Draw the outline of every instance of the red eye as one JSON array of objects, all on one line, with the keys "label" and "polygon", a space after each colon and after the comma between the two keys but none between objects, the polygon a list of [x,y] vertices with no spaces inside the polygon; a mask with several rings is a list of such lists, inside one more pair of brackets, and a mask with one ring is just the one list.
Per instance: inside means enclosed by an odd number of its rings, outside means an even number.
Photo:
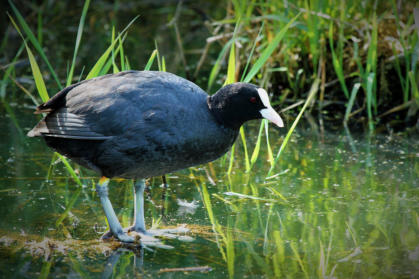
[{"label": "red eye", "polygon": [[251,103],[256,103],[257,100],[256,97],[251,97],[250,100]]}]

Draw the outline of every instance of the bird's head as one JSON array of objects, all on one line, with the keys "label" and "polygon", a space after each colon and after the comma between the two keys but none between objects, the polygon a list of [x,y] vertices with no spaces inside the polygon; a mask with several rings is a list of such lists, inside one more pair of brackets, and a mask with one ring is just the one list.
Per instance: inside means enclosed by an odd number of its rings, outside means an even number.
[{"label": "bird's head", "polygon": [[271,106],[267,92],[264,89],[252,84],[239,82],[227,85],[218,90],[215,94],[208,98],[208,106],[218,121],[226,126],[237,129],[245,122],[249,120],[265,118],[272,122],[279,127],[283,127],[284,125],[282,120],[278,113]]}]

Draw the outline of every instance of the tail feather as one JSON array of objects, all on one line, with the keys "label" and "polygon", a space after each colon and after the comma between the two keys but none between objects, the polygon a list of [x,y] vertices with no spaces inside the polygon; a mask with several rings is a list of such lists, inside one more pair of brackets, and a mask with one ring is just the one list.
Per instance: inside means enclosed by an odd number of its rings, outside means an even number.
[{"label": "tail feather", "polygon": [[46,123],[44,119],[42,119],[34,128],[27,133],[27,136],[31,137],[42,136],[42,134],[47,133],[48,133],[48,129]]}]

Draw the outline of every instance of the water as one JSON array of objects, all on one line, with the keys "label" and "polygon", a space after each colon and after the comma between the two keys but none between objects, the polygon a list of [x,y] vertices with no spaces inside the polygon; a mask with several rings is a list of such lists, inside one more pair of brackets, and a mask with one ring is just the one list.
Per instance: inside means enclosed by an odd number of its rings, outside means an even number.
[{"label": "water", "polygon": [[[165,197],[160,178],[151,179],[146,201],[146,220],[148,228],[161,217],[161,227],[185,224],[191,229],[192,242],[164,239],[164,243],[176,247],[170,250],[159,248],[133,250],[97,240],[106,229],[106,222],[93,186],[97,178],[94,173],[84,169],[79,170],[84,187],[78,187],[60,162],[52,161],[53,154],[40,139],[27,138],[23,135],[36,121],[31,108],[11,105],[10,111],[14,112],[21,130],[17,129],[6,111],[1,112],[0,173],[0,267],[2,278],[66,277],[85,278],[113,277],[176,278],[182,277],[205,278],[350,278],[419,278],[419,151],[417,138],[404,139],[392,136],[350,140],[347,136],[326,134],[321,141],[312,131],[300,132],[294,135],[274,173],[274,177],[264,180],[270,166],[265,142],[262,142],[262,152],[250,173],[246,173],[241,143],[237,147],[238,152],[230,177],[226,175],[230,158],[220,159],[210,164],[168,175],[169,188]],[[132,185],[130,181],[112,180],[110,188],[110,196],[122,225],[127,227],[132,219]],[[249,151],[253,151],[258,121],[246,126]],[[270,142],[275,153],[278,149],[283,132],[270,128]],[[177,199],[198,202],[195,210],[179,206]],[[202,267],[202,271],[181,272],[166,270],[166,268]]]}]

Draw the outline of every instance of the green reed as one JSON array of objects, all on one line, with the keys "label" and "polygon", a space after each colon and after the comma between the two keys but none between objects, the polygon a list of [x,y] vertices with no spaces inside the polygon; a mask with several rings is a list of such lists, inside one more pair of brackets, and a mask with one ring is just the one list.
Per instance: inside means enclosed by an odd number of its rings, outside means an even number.
[{"label": "green reed", "polygon": [[[322,86],[337,81],[338,85],[324,89],[318,97],[322,100],[345,102],[345,108],[342,113],[345,126],[354,123],[365,117],[368,130],[373,132],[384,115],[401,113],[407,109],[414,110],[412,99],[416,98],[417,63],[418,35],[413,27],[415,23],[411,3],[398,10],[396,0],[385,3],[356,1],[346,2],[324,1],[296,1],[289,3],[271,1],[263,5],[255,1],[242,1],[231,1],[239,14],[244,14],[243,10],[246,5],[252,8],[250,15],[244,23],[238,36],[254,40],[262,38],[258,43],[261,47],[271,42],[283,22],[297,13],[302,13],[292,32],[287,32],[280,48],[270,54],[269,63],[263,64],[263,71],[255,80],[264,81],[273,75],[277,77],[286,76],[286,91],[279,98],[281,103],[292,94],[296,98],[301,99],[305,91],[300,89],[309,87],[319,75],[319,69],[322,73]],[[390,83],[391,90],[385,90],[386,79],[393,79],[388,68],[395,68],[400,83]],[[254,27],[256,21],[264,24],[263,37],[258,33],[259,27]],[[383,30],[389,30],[393,25],[397,28],[397,34],[386,35]],[[264,53],[260,46],[253,56],[253,62]],[[242,57],[246,59],[246,53],[253,53],[251,46],[245,46]],[[392,19],[390,24],[387,16],[394,15]],[[404,92],[400,96],[394,93],[400,91]],[[226,19],[218,22],[230,23]],[[354,85],[361,83],[361,89]],[[323,64],[318,62],[323,58]],[[228,15],[235,15],[235,11]]]},{"label": "green reed", "polygon": [[[412,198],[417,191],[409,186],[409,182],[403,183],[398,191],[395,184],[385,186],[386,177],[381,178],[374,173],[383,171],[378,163],[382,156],[379,151],[364,150],[371,160],[347,162],[347,154],[331,149],[323,155],[330,164],[321,165],[309,162],[321,158],[315,145],[310,150],[304,151],[297,147],[291,149],[278,164],[284,169],[292,169],[288,173],[268,180],[264,183],[253,183],[254,178],[247,179],[243,172],[236,170],[229,181],[232,185],[218,184],[214,190],[214,196],[234,188],[236,192],[248,194],[247,198],[228,198],[228,203],[212,205],[210,221],[225,225],[224,231],[232,230],[233,240],[236,244],[234,260],[236,267],[242,266],[241,271],[235,271],[235,275],[249,272],[253,274],[263,274],[269,278],[285,276],[292,278],[317,278],[346,277],[351,274],[363,277],[390,278],[398,271],[389,268],[404,265],[395,255],[402,250],[415,248],[418,242],[415,233],[419,228],[414,220],[418,213],[402,213],[403,217],[397,221],[400,212],[412,206],[412,203],[400,203],[400,191]],[[233,221],[229,221],[217,214],[232,209],[239,214],[232,214]],[[282,199],[271,195],[266,185],[279,192],[290,202],[284,204]],[[265,162],[258,175],[269,167]],[[410,240],[399,240],[400,233]],[[262,245],[264,250],[254,250]],[[242,262],[247,262],[244,271]],[[245,242],[245,247],[237,244]],[[209,200],[204,203],[208,208]],[[302,178],[296,183],[296,177]],[[212,194],[206,193],[207,199]],[[266,198],[271,201],[266,205]]]},{"label": "green reed", "polygon": [[56,73],[50,63],[38,40],[33,33],[20,13],[11,0],[9,0],[9,4],[11,7],[18,21],[25,33],[28,39],[32,44],[35,49],[36,49],[38,54],[39,54],[46,64],[50,72],[57,84],[60,89],[62,89],[62,85],[58,78],[57,74]]},{"label": "green reed", "polygon": [[[273,1],[264,6],[256,1],[233,1],[239,15],[225,24],[236,24],[237,34],[222,46],[208,79],[208,90],[213,87],[219,73],[224,71],[223,62],[227,58],[226,83],[235,82],[242,72],[241,80],[266,86],[276,69],[286,69],[287,79],[295,81],[294,86],[299,91],[298,95],[290,93],[289,98],[306,100],[274,157],[269,140],[275,141],[274,149],[280,142],[268,134],[267,121],[262,121],[256,130],[257,138],[253,141],[250,130],[240,129],[241,149],[234,145],[230,154],[226,183],[218,183],[213,190],[206,186],[206,178],[195,179],[215,234],[217,245],[231,278],[240,271],[239,264],[246,262],[246,269],[251,273],[255,270],[271,278],[284,276],[299,278],[326,278],[362,275],[366,277],[387,276],[384,272],[397,262],[396,253],[390,250],[379,250],[387,245],[401,247],[405,250],[417,243],[418,228],[414,222],[418,216],[416,210],[403,215],[403,224],[393,212],[409,212],[405,199],[397,193],[404,190],[407,198],[414,199],[416,192],[410,189],[408,183],[401,183],[400,189],[383,189],[374,173],[376,166],[370,164],[377,155],[366,150],[367,161],[360,158],[355,164],[356,170],[360,172],[365,170],[367,182],[359,181],[356,173],[331,160],[321,170],[305,157],[307,155],[292,147],[283,152],[303,114],[312,102],[316,101],[321,82],[321,57],[326,57],[326,51],[315,42],[327,42],[331,51],[331,67],[346,98],[345,124],[354,118],[352,114],[357,100],[365,101],[369,130],[373,132],[380,109],[379,97],[377,93],[378,29],[380,18],[376,13],[367,10],[361,11],[371,26],[367,31],[370,38],[369,47],[366,53],[360,46],[360,42],[349,43],[347,39],[352,33],[344,21],[357,13],[362,1],[335,5],[329,1],[318,1],[312,5],[307,1],[298,1],[287,7],[280,1]],[[10,18],[16,28],[26,40],[24,45],[29,59],[38,94],[43,101],[48,100],[48,94],[40,67],[31,49],[35,49],[59,87],[63,87],[42,49],[42,31],[35,36],[11,1],[16,20]],[[123,44],[127,36],[127,29],[135,19],[118,36],[113,28],[109,46],[86,75],[86,79],[131,68]],[[403,102],[408,102],[413,96],[418,101],[417,76],[414,52],[410,50],[408,63],[402,64],[398,57],[394,61],[403,92]],[[71,65],[65,83],[71,83],[76,69],[75,63],[90,2],[86,0],[80,21]],[[165,70],[165,59],[160,56],[156,45],[144,69],[151,69],[157,57],[158,70]],[[297,46],[312,55],[312,61],[306,67],[293,59]],[[81,186],[74,194],[66,199],[66,211],[57,219],[57,227],[65,219],[81,192]],[[78,185],[87,184],[62,157],[67,170]],[[408,34],[404,43],[406,51],[417,44],[417,35]],[[362,211],[367,195],[376,201],[369,212]],[[250,39],[243,49],[237,49],[235,43],[242,36]],[[220,220],[226,210],[238,213],[225,220]],[[241,231],[250,232],[252,238],[264,248],[256,246]],[[368,268],[354,264],[354,260],[372,263]],[[244,70],[237,68],[237,61],[247,61]],[[386,195],[367,192],[371,188],[378,191],[386,191]],[[349,58],[345,53],[348,47],[353,50],[354,56]],[[307,95],[302,88],[307,82],[311,88]],[[264,12],[262,19],[254,14],[259,8]],[[155,221],[159,219],[159,212],[155,209],[152,214]],[[129,221],[128,213],[123,212],[123,224]],[[128,182],[124,187],[125,195],[130,191],[131,186]],[[251,26],[253,20],[261,20],[261,24],[256,27]],[[222,164],[220,177],[224,177],[226,166]],[[44,274],[48,275],[50,267],[46,261]],[[330,156],[339,160],[341,155],[337,153]],[[215,206],[214,199],[222,201],[221,205]],[[332,74],[325,78],[329,81],[335,78]],[[356,66],[349,69],[345,66],[352,63]],[[341,196],[348,200],[344,205],[341,201]],[[223,192],[231,192],[233,196],[225,196]],[[239,247],[235,245],[239,241],[245,245]],[[280,104],[284,103],[285,97],[280,97]],[[261,143],[265,133],[266,145]],[[397,227],[391,226],[391,222],[401,225]],[[270,203],[269,208],[265,209],[265,203]],[[260,158],[268,158],[268,164]],[[130,203],[126,197],[124,204]],[[255,29],[248,34],[243,32]],[[328,19],[324,13],[331,14]],[[335,26],[339,32],[336,37]],[[394,48],[395,56],[399,52]]]}]

